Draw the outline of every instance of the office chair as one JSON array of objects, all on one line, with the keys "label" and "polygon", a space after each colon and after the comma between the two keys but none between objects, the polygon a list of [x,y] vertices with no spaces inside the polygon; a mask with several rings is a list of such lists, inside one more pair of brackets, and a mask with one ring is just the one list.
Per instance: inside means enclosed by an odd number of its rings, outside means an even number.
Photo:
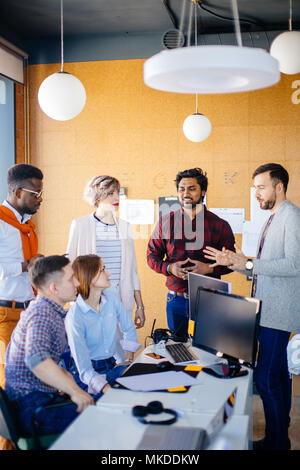
[{"label": "office chair", "polygon": [[[39,436],[35,433],[34,437],[26,437],[22,436],[18,429],[14,412],[12,405],[9,400],[5,391],[0,386],[0,436],[11,441],[16,450],[36,450],[47,449],[59,436],[59,434],[54,434]],[[62,406],[70,403],[70,399],[61,403],[43,406],[38,410],[45,409],[57,406]]]}]

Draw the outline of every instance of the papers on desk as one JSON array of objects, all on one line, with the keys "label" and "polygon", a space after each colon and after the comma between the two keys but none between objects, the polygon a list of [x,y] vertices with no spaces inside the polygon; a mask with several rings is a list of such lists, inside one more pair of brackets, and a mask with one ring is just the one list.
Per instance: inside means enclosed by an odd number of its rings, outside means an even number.
[{"label": "papers on desk", "polygon": [[200,385],[200,381],[185,373],[181,371],[167,371],[163,372],[148,374],[142,374],[133,376],[123,377],[118,378],[116,381],[126,388],[133,391],[139,391],[146,392],[151,391],[164,390],[181,387],[188,386],[196,385]]}]

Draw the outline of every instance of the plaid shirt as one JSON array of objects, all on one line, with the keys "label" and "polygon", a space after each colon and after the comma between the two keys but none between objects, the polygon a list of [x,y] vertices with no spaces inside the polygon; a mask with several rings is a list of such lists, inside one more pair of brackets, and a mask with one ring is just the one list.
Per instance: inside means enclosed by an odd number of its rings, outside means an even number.
[{"label": "plaid shirt", "polygon": [[[173,290],[177,292],[186,292],[188,289],[188,282],[180,278],[168,274],[167,267],[169,264],[189,258],[206,263],[211,262],[204,257],[203,250],[206,246],[211,246],[221,250],[223,246],[234,251],[234,245],[235,241],[233,233],[229,224],[225,221],[206,209],[205,205],[203,210],[192,220],[181,209],[177,211],[161,216],[153,232],[148,244],[147,255],[147,261],[150,268],[157,272],[167,276],[166,285],[169,290]],[[220,276],[232,272],[227,267],[216,266],[211,277],[220,278]]]},{"label": "plaid shirt", "polygon": [[21,396],[36,391],[40,391],[48,393],[56,392],[57,390],[38,379],[32,371],[41,362],[49,358],[58,364],[60,357],[65,350],[66,342],[66,336],[64,324],[64,318],[66,313],[62,307],[45,297],[37,296],[35,300],[31,302],[28,308],[21,313],[19,322],[13,332],[6,354],[5,374],[6,382],[5,387],[8,395],[11,400],[17,399]]}]

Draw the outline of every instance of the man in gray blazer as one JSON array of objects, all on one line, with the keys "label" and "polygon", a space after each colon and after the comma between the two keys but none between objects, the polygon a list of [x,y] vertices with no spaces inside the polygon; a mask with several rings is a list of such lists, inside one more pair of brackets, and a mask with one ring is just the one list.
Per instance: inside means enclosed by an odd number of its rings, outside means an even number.
[{"label": "man in gray blazer", "polygon": [[264,439],[253,443],[253,448],[257,450],[270,449],[290,449],[290,441],[288,437],[289,417],[291,405],[291,381],[288,370],[287,355],[287,346],[291,332],[300,333],[300,208],[293,204],[285,197],[289,179],[287,171],[280,164],[270,163],[258,167],[253,175],[256,197],[262,210],[270,210],[271,216],[262,229],[257,257],[250,260],[236,246],[236,253],[225,249],[219,251],[211,247],[204,250],[208,259],[215,261],[215,265],[227,266],[232,269],[253,277],[252,290],[252,295],[262,301],[259,341],[259,350],[256,369],[256,385],[263,403],[266,423]]}]

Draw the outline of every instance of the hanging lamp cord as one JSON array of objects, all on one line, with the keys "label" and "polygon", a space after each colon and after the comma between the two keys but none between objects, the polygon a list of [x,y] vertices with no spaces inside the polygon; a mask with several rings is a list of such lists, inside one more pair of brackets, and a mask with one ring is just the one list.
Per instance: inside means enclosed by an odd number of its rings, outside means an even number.
[{"label": "hanging lamp cord", "polygon": [[289,3],[289,31],[292,31],[292,0],[290,0]]},{"label": "hanging lamp cord", "polygon": [[63,72],[64,62],[64,50],[63,33],[63,0],[61,0],[61,34],[61,72]]},{"label": "hanging lamp cord", "polygon": [[[198,37],[197,24],[197,5],[198,4],[194,3],[194,13],[195,19],[194,17],[195,27],[195,46],[199,45],[198,44],[198,40],[197,42]],[[198,95],[196,92],[196,114],[198,114]]]},{"label": "hanging lamp cord", "polygon": [[235,30],[238,46],[242,47],[242,40],[240,26],[238,9],[237,2],[237,0],[232,0],[232,7],[234,18]]}]

